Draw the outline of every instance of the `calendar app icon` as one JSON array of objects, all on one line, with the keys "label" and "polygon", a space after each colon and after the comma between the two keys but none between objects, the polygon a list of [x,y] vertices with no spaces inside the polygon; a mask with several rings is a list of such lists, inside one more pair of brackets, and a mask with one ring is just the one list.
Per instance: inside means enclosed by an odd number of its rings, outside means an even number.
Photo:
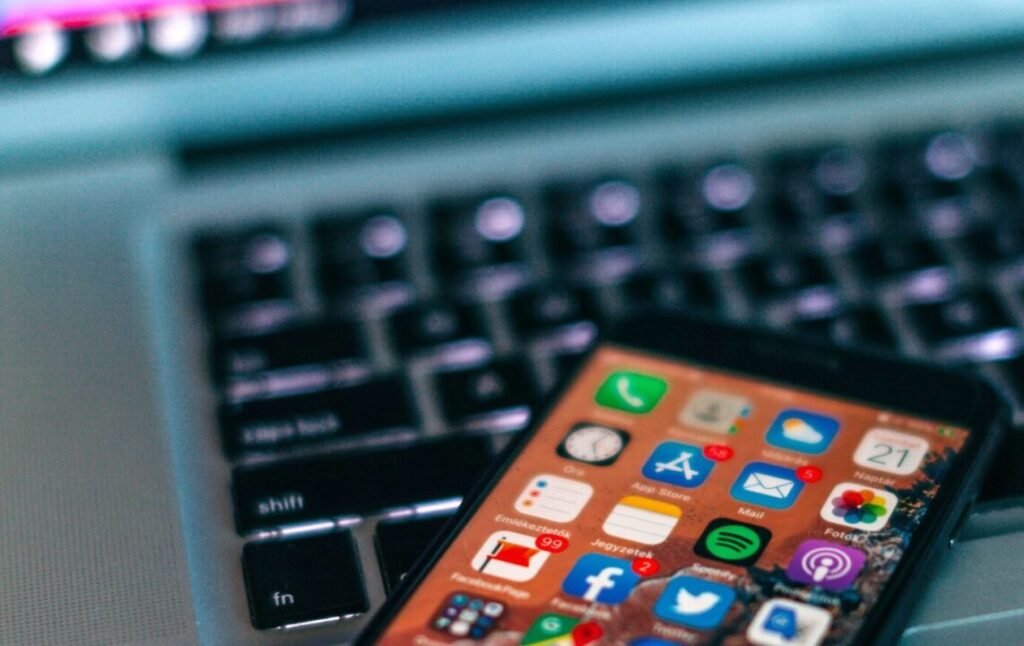
[{"label": "calendar app icon", "polygon": [[920,466],[930,448],[926,439],[917,436],[889,429],[875,428],[868,432],[858,446],[854,454],[854,463],[866,468],[898,475],[908,475],[915,472]]}]

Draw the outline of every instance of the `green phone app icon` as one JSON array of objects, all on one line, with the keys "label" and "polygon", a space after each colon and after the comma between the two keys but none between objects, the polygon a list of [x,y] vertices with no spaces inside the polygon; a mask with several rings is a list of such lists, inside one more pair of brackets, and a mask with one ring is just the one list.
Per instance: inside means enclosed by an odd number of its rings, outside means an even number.
[{"label": "green phone app icon", "polygon": [[547,613],[539,616],[519,643],[524,646],[555,646],[566,643],[566,639],[571,639],[574,628],[579,624],[579,618],[553,613]]},{"label": "green phone app icon", "polygon": [[725,518],[719,518],[710,522],[695,545],[695,552],[700,556],[737,565],[750,565],[757,561],[771,538],[771,532],[766,528]]},{"label": "green phone app icon", "polygon": [[647,413],[654,409],[666,392],[668,385],[666,381],[658,377],[627,371],[617,371],[609,375],[596,394],[596,401],[599,405],[609,408],[639,414]]}]

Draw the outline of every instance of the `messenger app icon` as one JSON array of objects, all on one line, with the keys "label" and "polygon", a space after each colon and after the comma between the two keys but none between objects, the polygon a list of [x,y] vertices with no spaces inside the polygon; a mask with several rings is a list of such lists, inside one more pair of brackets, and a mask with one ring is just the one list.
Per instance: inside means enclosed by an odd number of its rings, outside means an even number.
[{"label": "messenger app icon", "polygon": [[787,509],[793,505],[805,484],[797,478],[793,469],[762,462],[753,462],[746,466],[731,488],[730,495],[736,500],[772,509]]}]

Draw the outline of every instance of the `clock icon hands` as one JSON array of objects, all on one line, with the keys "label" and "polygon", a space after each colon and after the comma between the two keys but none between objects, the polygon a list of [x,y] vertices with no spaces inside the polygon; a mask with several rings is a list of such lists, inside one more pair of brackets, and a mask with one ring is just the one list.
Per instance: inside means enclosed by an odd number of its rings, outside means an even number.
[{"label": "clock icon hands", "polygon": [[574,426],[568,433],[558,447],[557,452],[562,457],[592,465],[603,466],[612,464],[622,452],[629,440],[629,435],[624,431],[597,424],[587,423],[582,423]]}]

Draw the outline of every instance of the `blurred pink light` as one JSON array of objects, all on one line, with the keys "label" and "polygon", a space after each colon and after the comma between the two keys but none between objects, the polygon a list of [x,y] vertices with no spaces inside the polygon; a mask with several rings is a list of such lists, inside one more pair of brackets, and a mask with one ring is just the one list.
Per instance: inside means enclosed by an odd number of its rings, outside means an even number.
[{"label": "blurred pink light", "polygon": [[8,15],[0,18],[0,37],[12,37],[31,30],[38,24],[51,24],[66,29],[80,29],[127,16],[136,20],[143,20],[158,16],[165,12],[186,9],[198,11],[214,11],[271,5],[291,4],[301,0],[105,0],[101,2],[82,0],[69,0],[60,4],[26,6],[16,8]]}]

